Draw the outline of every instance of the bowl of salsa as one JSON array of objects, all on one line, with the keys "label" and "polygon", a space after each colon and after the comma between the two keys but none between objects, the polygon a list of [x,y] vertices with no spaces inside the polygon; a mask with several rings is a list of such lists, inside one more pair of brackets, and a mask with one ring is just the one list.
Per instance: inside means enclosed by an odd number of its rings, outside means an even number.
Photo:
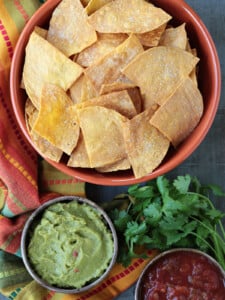
[{"label": "bowl of salsa", "polygon": [[155,257],[144,269],[136,285],[135,294],[135,300],[184,300],[188,299],[201,300],[221,300],[225,299],[225,273],[221,266],[209,255],[201,251],[195,249],[179,248],[166,251]]}]

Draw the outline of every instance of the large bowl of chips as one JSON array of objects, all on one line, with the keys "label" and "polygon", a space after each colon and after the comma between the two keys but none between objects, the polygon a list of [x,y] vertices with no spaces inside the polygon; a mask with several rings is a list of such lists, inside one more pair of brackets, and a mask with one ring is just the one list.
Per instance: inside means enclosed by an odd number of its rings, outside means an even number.
[{"label": "large bowl of chips", "polygon": [[172,170],[189,157],[202,141],[212,125],[218,106],[221,87],[220,66],[216,49],[208,30],[197,14],[182,0],[154,1],[150,3],[144,0],[86,1],[72,0],[54,1],[48,0],[32,17],[23,30],[17,43],[12,62],[10,80],[12,105],[20,127],[25,136],[37,152],[52,165],[63,172],[90,183],[105,185],[127,185],[147,181]]}]

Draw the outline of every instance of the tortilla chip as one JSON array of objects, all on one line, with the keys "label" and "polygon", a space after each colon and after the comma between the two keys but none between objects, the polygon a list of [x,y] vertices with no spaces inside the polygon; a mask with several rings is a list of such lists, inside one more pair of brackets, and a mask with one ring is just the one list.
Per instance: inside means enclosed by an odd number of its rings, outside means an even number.
[{"label": "tortilla chip", "polygon": [[68,58],[62,53],[47,41],[41,37],[35,32],[33,32],[30,37],[26,49],[25,61],[23,71],[23,80],[26,91],[30,99],[37,109],[41,108],[40,107],[40,100],[42,88],[45,82],[54,84],[59,86],[66,91],[76,80],[81,74],[83,70],[80,66]]},{"label": "tortilla chip", "polygon": [[91,99],[98,96],[98,94],[95,89],[93,85],[89,79],[86,75],[84,75],[83,86],[82,84],[81,98],[81,102]]},{"label": "tortilla chip", "polygon": [[160,42],[159,40],[159,45],[164,46],[176,47],[180,48],[184,50],[186,49],[187,39],[187,33],[185,27],[186,24],[184,22],[183,24],[175,28],[176,27],[169,28],[165,30],[161,37]]},{"label": "tortilla chip", "polygon": [[75,104],[78,103],[91,99],[98,96],[98,95],[89,79],[83,73],[80,78],[72,85],[69,91],[69,94],[71,98]]},{"label": "tortilla chip", "polygon": [[20,84],[20,88],[22,89],[26,89],[25,88],[24,82],[22,77]]},{"label": "tortilla chip", "polygon": [[90,168],[90,161],[87,152],[83,136],[82,132],[80,132],[80,135],[77,144],[75,148],[71,154],[69,159],[67,165],[71,167],[75,167]]},{"label": "tortilla chip", "polygon": [[154,108],[149,108],[143,112],[127,122],[123,124],[125,142],[128,158],[131,164],[135,177],[136,178],[140,178],[152,172],[155,168],[159,166],[166,154],[169,148],[170,143],[168,139],[154,127],[150,124],[150,120],[152,116],[155,112]]},{"label": "tortilla chip", "polygon": [[148,47],[154,47],[158,45],[161,37],[163,33],[165,30],[167,24],[166,23],[151,31],[145,33],[139,34],[137,34],[137,36],[139,39],[142,45]]},{"label": "tortilla chip", "polygon": [[90,79],[97,92],[100,92],[102,84],[109,84],[113,83],[118,80],[119,77],[124,78],[123,74],[121,74],[121,69],[127,65],[137,54],[144,51],[142,46],[138,39],[135,35],[131,35],[130,37],[125,40],[122,44],[117,47],[112,51],[105,56],[95,64],[86,69],[85,72],[86,76]]},{"label": "tortilla chip", "polygon": [[144,93],[140,90],[141,91],[142,103],[142,109],[144,110],[154,105],[158,105],[151,96],[147,96],[149,95]]},{"label": "tortilla chip", "polygon": [[104,5],[112,1],[113,0],[90,0],[87,6],[86,7],[86,11],[88,15],[92,14],[93,13],[97,10],[101,8]]},{"label": "tortilla chip", "polygon": [[35,26],[34,31],[40,36],[45,39],[47,38],[47,36],[48,30],[45,29],[38,26]]},{"label": "tortilla chip", "polygon": [[161,106],[174,92],[181,83],[184,78],[186,78],[196,65],[199,59],[186,51],[178,48],[160,46],[151,48],[140,54],[129,64],[121,71],[140,88],[141,92],[144,96],[143,103],[143,110],[151,106],[154,101]]},{"label": "tortilla chip", "polygon": [[120,170],[126,170],[131,168],[130,162],[129,162],[128,158],[123,158],[125,159],[120,160],[117,162],[110,165],[104,166],[105,167],[96,168],[97,171],[103,173],[110,172],[114,172]]},{"label": "tortilla chip", "polygon": [[116,0],[110,2],[99,9],[91,15],[88,19],[90,24],[94,27],[96,31],[106,33],[143,33],[151,31],[168,22],[171,18],[171,16],[161,9],[154,6],[146,1],[142,0]]},{"label": "tortilla chip", "polygon": [[98,37],[98,41],[94,43],[94,44],[80,52],[77,59],[77,63],[84,67],[88,67],[94,64],[99,60],[118,46],[128,37],[126,34],[99,34]]},{"label": "tortilla chip", "polygon": [[32,129],[34,124],[36,120],[38,115],[38,111],[30,100],[29,98],[28,98],[25,103],[25,114],[28,127],[28,128]]},{"label": "tortilla chip", "polygon": [[126,90],[122,90],[124,91],[120,91],[111,93],[94,98],[90,100],[85,101],[75,106],[79,109],[84,108],[90,106],[100,106],[108,108],[114,110],[118,112],[122,115],[130,119],[134,117],[137,113],[133,102],[131,98]]},{"label": "tortilla chip", "polygon": [[25,118],[27,129],[31,137],[32,141],[34,145],[38,150],[41,154],[42,156],[50,159],[56,162],[59,162],[64,152],[53,145],[33,131],[32,132],[33,124],[35,123],[38,116],[38,110],[37,110],[29,99],[28,98],[25,104]]},{"label": "tortilla chip", "polygon": [[[192,79],[196,86],[198,86],[197,72],[198,72],[197,66],[195,66],[195,67],[191,72],[189,75],[190,78]],[[187,51],[191,53],[195,56],[197,57],[197,49],[195,48],[191,48],[190,44],[189,43],[188,41],[186,47],[186,51]]]},{"label": "tortilla chip", "polygon": [[178,88],[175,92],[156,112],[152,118],[150,122],[154,126],[162,133],[168,138],[175,147],[185,139],[192,131],[196,127],[199,122],[203,112],[203,101],[202,96],[199,90],[193,82],[188,76]]},{"label": "tortilla chip", "polygon": [[82,92],[82,88],[84,81],[85,75],[83,74],[73,83],[74,84],[70,87],[69,92],[70,97],[75,104],[78,103],[80,103],[82,101],[81,98]]},{"label": "tortilla chip", "polygon": [[69,155],[70,155],[77,143],[80,129],[77,120],[75,111],[73,107],[73,102],[61,88],[51,84],[45,84],[42,91],[40,110],[36,121],[33,127],[33,131],[34,131],[54,145]]},{"label": "tortilla chip", "polygon": [[90,106],[82,109],[78,109],[77,112],[79,123],[83,134],[86,147],[91,167],[96,168],[112,164],[126,157],[124,141],[121,127],[123,123],[128,120],[120,114],[113,110],[98,106]]},{"label": "tortilla chip", "polygon": [[90,25],[87,20],[87,14],[85,10],[79,0],[62,0],[58,5],[53,12],[50,22],[47,38],[50,43],[51,43],[60,50],[68,57],[72,55],[81,51],[92,44],[97,40],[97,36],[95,30]]},{"label": "tortilla chip", "polygon": [[197,72],[196,68],[195,67],[190,74],[189,76],[192,80],[194,84],[198,87]]},{"label": "tortilla chip", "polygon": [[127,77],[122,74],[121,74],[115,82],[110,83],[106,84],[102,84],[99,95],[100,94],[101,95],[114,92],[117,91],[119,91],[127,89],[134,88],[135,86]]}]

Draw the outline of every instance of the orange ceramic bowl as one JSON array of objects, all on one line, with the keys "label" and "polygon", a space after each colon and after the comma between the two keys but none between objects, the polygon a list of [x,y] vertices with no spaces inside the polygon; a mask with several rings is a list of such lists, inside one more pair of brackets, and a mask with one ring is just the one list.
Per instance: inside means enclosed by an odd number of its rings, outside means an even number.
[{"label": "orange ceramic bowl", "polygon": [[[121,171],[110,173],[98,173],[97,171],[90,169],[72,168],[67,166],[65,160],[58,163],[46,159],[49,163],[58,169],[67,174],[87,182],[102,185],[109,185],[113,186],[126,185],[142,182],[153,179],[170,171],[176,167],[192,154],[202,141],[210,128],[212,124],[218,107],[221,88],[221,79],[220,66],[216,49],[212,39],[207,29],[197,14],[182,0],[154,0],[152,2],[172,15],[174,24],[178,25],[185,22],[191,46],[196,48],[200,59],[199,68],[199,87],[203,96],[204,102],[204,114],[199,124],[186,140],[175,150],[170,150],[160,166],[151,173],[142,178],[136,179],[131,170],[127,171]],[[21,76],[23,67],[25,52],[25,48],[29,37],[35,25],[42,27],[48,25],[48,22],[54,9],[60,1],[58,0],[48,0],[33,16],[27,24],[21,34],[16,47],[12,61],[10,81],[11,89],[11,98],[14,111],[20,127],[28,141],[34,146],[26,128],[24,113],[24,108],[26,97],[25,92],[20,88]]]}]

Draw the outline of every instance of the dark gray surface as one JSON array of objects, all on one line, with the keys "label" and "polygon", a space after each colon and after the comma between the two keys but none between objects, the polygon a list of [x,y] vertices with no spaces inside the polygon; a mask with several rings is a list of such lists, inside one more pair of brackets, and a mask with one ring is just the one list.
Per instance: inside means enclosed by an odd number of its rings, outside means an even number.
[{"label": "dark gray surface", "polygon": [[[198,148],[184,163],[168,174],[170,176],[182,175],[188,173],[194,176],[197,176],[202,183],[215,183],[225,188],[225,119],[225,84],[224,80],[225,72],[225,20],[224,14],[225,10],[225,0],[186,0],[187,3],[196,11],[203,21],[211,34],[217,48],[221,64],[222,78],[222,88],[221,99],[218,111],[213,124],[205,139]],[[126,187],[101,187],[92,185],[89,193],[93,200],[101,198],[106,200],[110,199],[119,192],[126,190]],[[129,300],[133,299],[134,285],[129,289],[114,300]],[[215,204],[217,208],[225,212],[225,199],[216,199]],[[0,300],[5,299],[0,294]]]}]

